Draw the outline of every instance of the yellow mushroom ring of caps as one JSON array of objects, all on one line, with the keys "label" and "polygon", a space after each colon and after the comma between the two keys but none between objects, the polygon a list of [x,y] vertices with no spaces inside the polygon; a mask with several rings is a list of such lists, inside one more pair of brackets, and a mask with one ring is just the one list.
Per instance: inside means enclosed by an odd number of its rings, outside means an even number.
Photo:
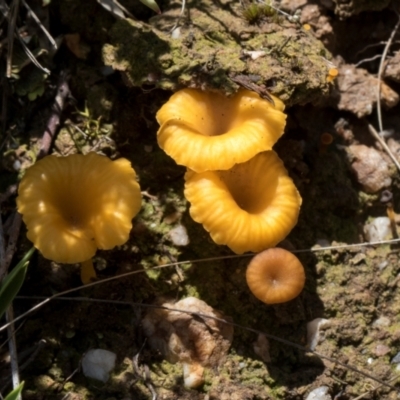
[{"label": "yellow mushroom ring of caps", "polygon": [[280,248],[271,248],[260,253],[251,260],[247,268],[246,275],[246,280],[250,290],[256,298],[267,304],[274,304],[286,302],[292,300],[300,294],[305,284],[305,274],[303,266],[297,257],[290,252]]}]

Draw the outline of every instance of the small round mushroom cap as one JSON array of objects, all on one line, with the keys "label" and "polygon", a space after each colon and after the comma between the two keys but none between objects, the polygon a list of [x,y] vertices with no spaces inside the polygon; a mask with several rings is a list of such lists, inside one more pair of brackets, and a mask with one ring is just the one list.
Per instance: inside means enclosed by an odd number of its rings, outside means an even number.
[{"label": "small round mushroom cap", "polygon": [[17,202],[18,211],[21,213],[28,230],[27,236],[44,257],[60,263],[75,263],[85,261],[93,257],[97,249],[110,249],[127,241],[132,227],[132,219],[139,211],[141,204],[141,194],[139,185],[136,180],[136,175],[129,161],[123,158],[113,161],[106,157],[92,153],[85,155],[76,154],[65,157],[48,156],[40,160],[27,170],[20,184]]},{"label": "small round mushroom cap", "polygon": [[260,152],[270,150],[282,134],[285,126],[286,116],[283,112],[284,106],[280,100],[274,97],[275,106],[255,93],[247,90],[241,90],[231,97],[227,97],[221,94],[190,89],[183,89],[173,95],[170,99],[158,112],[156,117],[160,125],[158,133],[158,142],[160,147],[179,164],[187,167],[196,172],[201,172],[209,170],[227,170],[235,164],[246,162]]},{"label": "small round mushroom cap", "polygon": [[304,287],[305,281],[305,274],[303,266],[297,257],[288,251],[280,248],[272,248],[264,251],[255,256],[250,262],[247,268],[246,275],[247,284],[256,298],[267,304],[273,304],[286,302],[291,300],[298,296]]},{"label": "small round mushroom cap", "polygon": [[208,171],[200,173],[188,171],[185,176],[185,196],[190,203],[190,215],[197,222],[201,223],[210,234],[215,243],[226,245],[238,254],[248,251],[258,252],[274,246],[285,238],[296,224],[302,200],[292,180],[288,175],[283,163],[274,151],[268,151],[259,154],[247,162],[236,165],[228,171]]}]

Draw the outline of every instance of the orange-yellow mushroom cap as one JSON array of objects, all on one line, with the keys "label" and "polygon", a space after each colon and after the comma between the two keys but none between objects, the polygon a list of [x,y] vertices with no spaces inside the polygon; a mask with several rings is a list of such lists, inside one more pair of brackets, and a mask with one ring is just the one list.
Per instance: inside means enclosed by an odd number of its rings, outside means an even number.
[{"label": "orange-yellow mushroom cap", "polygon": [[239,90],[233,97],[227,97],[221,94],[190,89],[183,89],[173,95],[170,99],[157,113],[157,120],[161,126],[158,132],[158,142],[161,148],[179,164],[198,172],[209,170],[225,170],[231,168],[234,164],[246,162],[260,152],[270,150],[283,133],[286,120],[286,116],[283,112],[284,106],[280,100],[274,97],[275,106],[255,93],[247,90]]},{"label": "orange-yellow mushroom cap", "polygon": [[136,180],[136,175],[129,161],[123,158],[113,161],[106,157],[92,153],[86,155],[72,155],[65,157],[48,156],[37,162],[27,170],[20,184],[17,202],[18,210],[22,215],[28,231],[27,235],[44,257],[60,263],[74,263],[86,261],[93,257],[97,249],[110,249],[127,241],[132,227],[132,219],[139,211],[141,204],[141,194],[139,185]]},{"label": "orange-yellow mushroom cap", "polygon": [[328,74],[326,78],[327,83],[328,82],[331,82],[338,76],[339,72],[337,68],[335,67],[333,67],[329,69]]},{"label": "orange-yellow mushroom cap", "polygon": [[247,268],[246,275],[247,284],[256,298],[267,304],[273,304],[286,302],[293,299],[299,295],[303,288],[305,283],[305,274],[303,266],[297,257],[291,253],[281,248],[271,248],[260,253],[251,260]]},{"label": "orange-yellow mushroom cap", "polygon": [[238,254],[248,251],[257,252],[274,246],[285,238],[297,222],[301,202],[301,198],[282,162],[275,152],[268,151],[259,154],[245,163],[239,164],[226,171],[208,171],[200,173],[187,172],[185,176],[185,196],[190,203],[190,215],[197,222],[201,223],[217,244],[225,244]]}]

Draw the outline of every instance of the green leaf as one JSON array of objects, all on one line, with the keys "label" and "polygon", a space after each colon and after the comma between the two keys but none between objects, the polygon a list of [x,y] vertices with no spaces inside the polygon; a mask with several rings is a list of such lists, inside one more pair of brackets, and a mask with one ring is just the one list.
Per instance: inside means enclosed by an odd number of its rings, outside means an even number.
[{"label": "green leaf", "polygon": [[12,391],[6,396],[4,400],[15,400],[19,398],[17,397],[21,394],[24,384],[24,382],[21,382],[19,386]]},{"label": "green leaf", "polygon": [[160,15],[161,11],[156,1],[152,0],[140,0],[142,3]]},{"label": "green leaf", "polygon": [[17,294],[21,287],[24,281],[27,268],[31,257],[36,248],[32,247],[24,256],[18,264],[3,280],[0,284],[0,318],[2,317],[9,306]]}]

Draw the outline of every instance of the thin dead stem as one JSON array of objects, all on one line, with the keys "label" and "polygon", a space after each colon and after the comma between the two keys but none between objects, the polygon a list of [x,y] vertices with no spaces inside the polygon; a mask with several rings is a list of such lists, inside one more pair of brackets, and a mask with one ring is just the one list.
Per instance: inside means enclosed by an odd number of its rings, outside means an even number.
[{"label": "thin dead stem", "polygon": [[56,134],[58,127],[60,123],[61,114],[65,106],[65,104],[70,93],[67,76],[63,73],[60,77],[57,88],[57,92],[52,108],[52,112],[48,121],[40,143],[40,150],[38,154],[38,160],[48,154],[49,151]]},{"label": "thin dead stem", "polygon": [[29,5],[27,4],[25,0],[22,0],[22,2],[24,6],[29,12],[31,16],[43,32],[55,50],[58,48],[56,41],[54,39],[48,31],[41,22],[40,20]]},{"label": "thin dead stem", "polygon": [[8,44],[6,64],[6,78],[10,78],[12,74],[12,59],[14,40],[14,34],[16,26],[16,22],[19,9],[19,0],[14,0],[11,5],[8,16],[9,16],[8,25],[8,30],[7,34]]},{"label": "thin dead stem", "polygon": [[[16,389],[20,384],[18,360],[16,342],[15,338],[15,334],[13,318],[13,307],[11,303],[6,313],[7,320],[9,323],[7,330],[9,341],[9,348],[10,360],[12,379],[13,389]],[[17,400],[21,400],[21,395],[18,395]]]},{"label": "thin dead stem", "polygon": [[382,114],[381,105],[381,81],[384,67],[384,63],[388,52],[393,40],[396,33],[399,28],[400,24],[400,16],[398,16],[398,20],[395,26],[392,31],[390,36],[384,48],[381,58],[378,73],[377,96],[377,109],[378,119],[379,133],[383,132]]},{"label": "thin dead stem", "polygon": [[[4,237],[5,239],[3,228],[2,220],[0,214],[0,277],[4,275],[6,270],[5,255],[5,242]],[[1,277],[0,280],[1,282]]]},{"label": "thin dead stem", "polygon": [[359,61],[355,64],[355,67],[358,67],[363,64],[369,62],[373,61],[379,58],[381,58],[381,54],[379,54],[372,56],[373,57],[363,59]]},{"label": "thin dead stem", "polygon": [[[364,398],[373,392],[379,389],[383,385],[379,385],[377,386],[372,388],[366,392],[365,392],[353,399],[351,400],[362,400],[360,399]],[[397,376],[396,376],[389,380],[389,382],[391,382],[398,378]]]},{"label": "thin dead stem", "polygon": [[[5,246],[0,259],[0,283],[7,272],[10,265],[15,252],[21,226],[22,222],[22,217],[16,211],[12,221],[12,224],[8,232],[9,238],[6,249]],[[2,227],[1,228],[0,234],[2,234],[2,241],[4,247],[4,233]]]},{"label": "thin dead stem", "polygon": [[368,128],[370,132],[374,137],[380,144],[392,160],[396,166],[399,172],[400,172],[400,165],[399,163],[387,145],[385,141],[379,134],[371,124],[368,124]]},{"label": "thin dead stem", "polygon": [[381,41],[376,43],[370,44],[369,44],[365,46],[355,54],[355,58],[356,57],[365,51],[370,48],[379,46],[384,45],[386,45],[386,41]]},{"label": "thin dead stem", "polygon": [[[314,355],[322,359],[341,366],[347,369],[357,373],[382,385],[397,391],[397,388],[366,372],[344,363],[336,359],[326,356],[308,348],[274,335],[264,332],[260,330],[244,326],[231,321],[216,317],[212,315],[169,307],[167,307],[160,305],[141,303],[118,301],[99,299],[87,298],[83,297],[77,298],[72,298],[56,296],[52,296],[53,299],[57,297],[57,300],[78,301],[98,302],[101,303],[125,305],[136,307],[159,309],[187,314],[202,319],[211,319],[234,327],[243,330],[263,335],[269,339],[276,341],[295,348],[305,353]],[[31,299],[44,298],[39,296],[18,296],[18,299]]]},{"label": "thin dead stem", "polygon": [[[39,309],[46,304],[55,299],[70,293],[116,280],[126,277],[146,272],[146,269],[137,270],[115,276],[89,283],[90,284],[83,285],[55,294],[36,305],[29,310],[15,318],[12,322],[18,321],[33,312]],[[355,244],[345,245],[339,245],[324,247],[318,247],[310,249],[304,249],[294,250],[293,253],[304,253],[308,252],[315,253],[319,252],[361,247],[400,243],[400,237],[399,239],[395,239],[373,242],[366,242]],[[155,270],[178,266],[179,265],[200,263],[212,261],[251,257],[255,255],[254,253],[247,253],[249,254],[232,255],[191,260],[180,261],[161,265],[152,267],[151,270]],[[0,332],[5,330],[9,326],[10,322],[0,327]]]},{"label": "thin dead stem", "polygon": [[[131,305],[129,306],[152,308],[163,308],[168,310],[191,314],[201,318],[211,318],[224,323],[230,324],[235,327],[259,334],[262,334],[271,339],[296,348],[306,353],[312,354],[322,359],[342,366],[347,369],[362,375],[394,390],[398,390],[394,386],[352,366],[342,363],[338,360],[329,357],[289,341],[253,328],[243,326],[226,320],[200,313],[195,313],[156,305],[137,303],[132,303],[99,299],[74,298],[77,301],[87,301]],[[94,282],[61,292],[47,298],[16,318],[1,327],[0,331],[6,329],[13,323],[25,317],[31,313],[39,309],[46,304],[55,299],[72,301],[72,299],[64,297],[65,295],[90,287],[113,281],[122,278],[145,272],[147,270],[143,269],[141,270],[133,271],[123,274]],[[338,245],[326,247],[307,249],[301,249],[294,252],[298,253],[330,251],[367,246],[374,246],[378,245],[399,243],[400,239],[389,240],[376,242],[367,242],[349,245]],[[171,267],[189,263],[197,263],[218,260],[240,258],[253,256],[253,254],[247,254],[243,255],[233,255],[175,262],[153,267],[153,270]],[[20,299],[28,297],[19,296]]]},{"label": "thin dead stem", "polygon": [[173,33],[173,32],[179,25],[181,19],[184,13],[186,4],[186,0],[182,0],[181,10],[176,22],[172,28],[171,28],[170,32]]}]

